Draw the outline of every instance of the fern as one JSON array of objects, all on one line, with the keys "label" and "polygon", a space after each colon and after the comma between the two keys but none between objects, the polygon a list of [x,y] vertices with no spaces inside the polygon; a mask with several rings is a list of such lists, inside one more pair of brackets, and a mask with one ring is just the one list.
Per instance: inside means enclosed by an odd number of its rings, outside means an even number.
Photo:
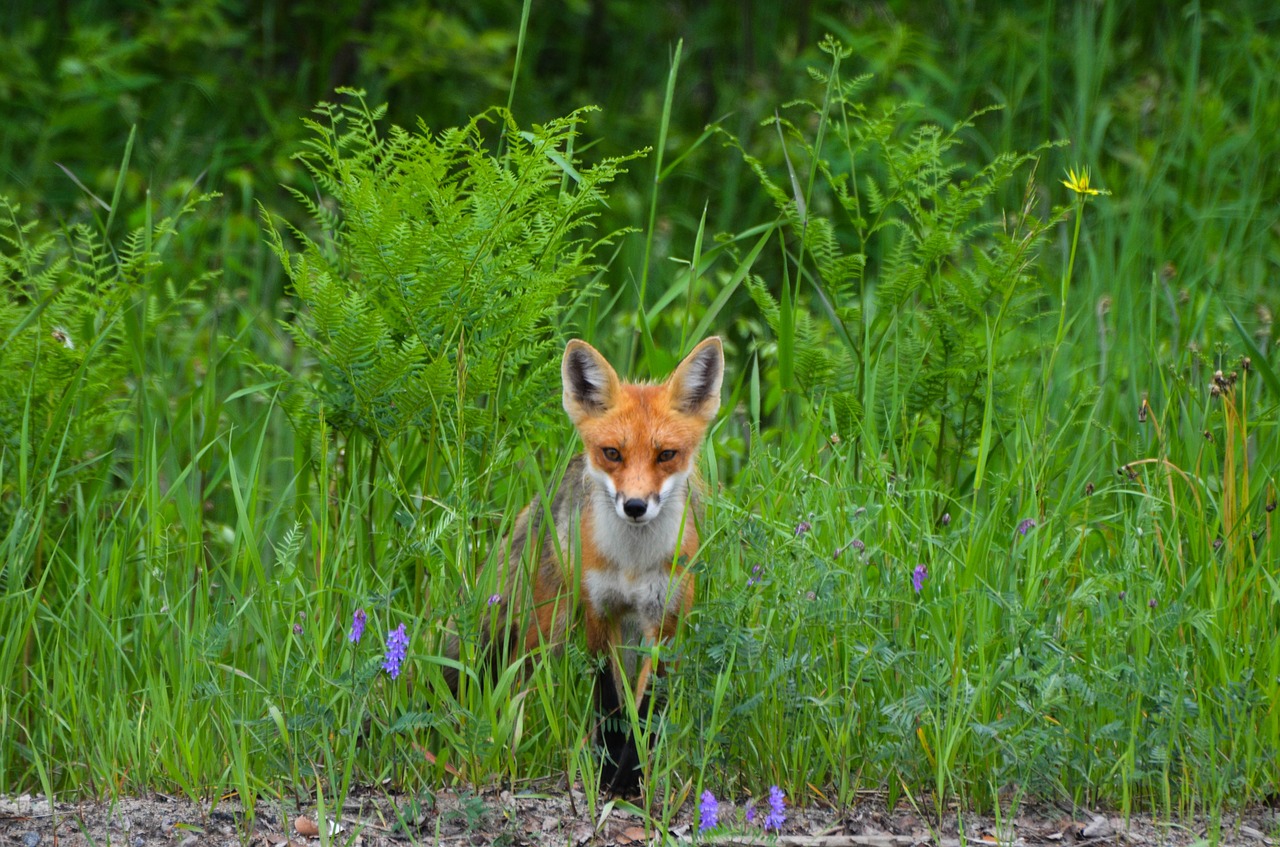
[{"label": "fern", "polygon": [[[0,478],[0,514],[11,512],[23,501],[48,492],[57,500],[84,476],[101,473],[95,462],[112,450],[115,437],[131,426],[127,402],[140,382],[129,350],[154,334],[186,300],[169,292],[162,298],[150,289],[147,276],[161,265],[156,248],[177,231],[177,221],[209,197],[198,197],[170,218],[130,233],[113,246],[96,230],[80,222],[55,231],[36,221],[22,221],[20,208],[0,196],[0,466],[19,469]],[[124,315],[139,304],[141,308],[131,332]],[[199,288],[205,277],[188,285],[186,297]]]},{"label": "fern", "polygon": [[596,252],[618,234],[597,236],[593,227],[607,187],[630,157],[607,159],[585,168],[570,155],[588,109],[525,130],[503,109],[488,110],[461,127],[437,131],[381,126],[383,110],[368,108],[359,92],[345,91],[343,102],[319,104],[308,124],[313,134],[298,157],[322,192],[320,199],[294,194],[311,219],[311,235],[265,215],[269,240],[290,278],[297,308],[283,326],[314,366],[287,376],[295,390],[284,404],[299,435],[313,443],[317,422],[322,419],[353,444],[368,444],[374,463],[385,445],[421,443],[445,461],[426,460],[443,475],[427,484],[447,493],[463,477],[492,472],[506,444],[543,420],[539,414],[559,392],[557,317],[596,292],[588,280],[597,269]]},{"label": "fern", "polygon": [[[788,106],[811,113],[796,121],[779,114],[764,123],[782,133],[787,163],[808,162],[815,177],[813,191],[801,194],[755,156],[741,153],[776,207],[794,246],[789,253],[823,305],[822,320],[801,301],[791,310],[795,387],[828,400],[843,437],[868,437],[872,445],[894,445],[899,460],[925,462],[946,481],[955,481],[964,458],[974,450],[988,379],[998,385],[1011,360],[996,355],[996,372],[987,373],[987,345],[996,344],[1028,312],[1036,254],[1046,232],[1066,214],[1061,208],[1038,221],[1028,200],[1010,223],[994,207],[1016,177],[1032,168],[1045,146],[1029,153],[1002,153],[977,171],[967,172],[954,152],[976,115],[949,128],[915,123],[913,107],[896,103],[876,114],[857,98],[866,77],[844,82],[838,72],[848,52],[829,39],[822,48],[832,56],[831,71],[812,74],[827,94],[820,104],[801,100]],[[748,289],[772,328],[781,336],[781,311],[772,295],[757,280]],[[809,138],[815,125],[822,145]]]}]

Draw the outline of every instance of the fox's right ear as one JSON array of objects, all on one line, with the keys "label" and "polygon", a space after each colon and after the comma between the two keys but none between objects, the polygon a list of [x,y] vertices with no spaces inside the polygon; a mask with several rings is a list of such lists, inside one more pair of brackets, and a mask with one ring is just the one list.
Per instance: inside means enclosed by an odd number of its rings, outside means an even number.
[{"label": "fox's right ear", "polygon": [[620,381],[615,371],[598,351],[585,342],[575,339],[568,342],[562,363],[563,405],[570,418],[576,423],[582,419],[604,413],[613,406],[620,386]]}]

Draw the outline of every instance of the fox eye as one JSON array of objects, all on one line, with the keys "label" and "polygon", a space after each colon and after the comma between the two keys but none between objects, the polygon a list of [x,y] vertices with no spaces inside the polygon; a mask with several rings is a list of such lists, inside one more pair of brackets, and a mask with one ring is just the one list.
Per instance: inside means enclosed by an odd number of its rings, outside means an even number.
[{"label": "fox eye", "polygon": [[659,452],[656,460],[660,463],[664,463],[673,459],[678,452],[674,450],[669,449]]},{"label": "fox eye", "polygon": [[611,447],[602,448],[602,453],[606,459],[612,462],[620,462],[622,459],[621,453],[618,449]]}]

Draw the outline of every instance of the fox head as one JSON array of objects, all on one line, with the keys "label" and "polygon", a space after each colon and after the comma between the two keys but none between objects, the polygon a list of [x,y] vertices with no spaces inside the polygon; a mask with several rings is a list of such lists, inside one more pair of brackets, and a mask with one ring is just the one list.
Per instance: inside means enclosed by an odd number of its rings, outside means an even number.
[{"label": "fox head", "polygon": [[563,404],[584,442],[588,474],[609,498],[619,518],[632,525],[642,525],[656,518],[673,494],[681,503],[705,431],[719,409],[724,366],[722,341],[714,336],[698,344],[665,381],[657,384],[624,383],[600,353],[582,340],[569,341],[562,362]]}]

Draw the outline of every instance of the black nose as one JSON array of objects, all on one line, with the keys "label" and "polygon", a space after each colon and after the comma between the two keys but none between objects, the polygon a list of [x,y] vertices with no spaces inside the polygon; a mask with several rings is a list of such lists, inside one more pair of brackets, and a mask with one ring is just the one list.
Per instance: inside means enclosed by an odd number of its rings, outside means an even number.
[{"label": "black nose", "polygon": [[633,498],[627,500],[623,505],[623,510],[626,515],[634,519],[643,516],[647,510],[647,501],[637,498]]}]

